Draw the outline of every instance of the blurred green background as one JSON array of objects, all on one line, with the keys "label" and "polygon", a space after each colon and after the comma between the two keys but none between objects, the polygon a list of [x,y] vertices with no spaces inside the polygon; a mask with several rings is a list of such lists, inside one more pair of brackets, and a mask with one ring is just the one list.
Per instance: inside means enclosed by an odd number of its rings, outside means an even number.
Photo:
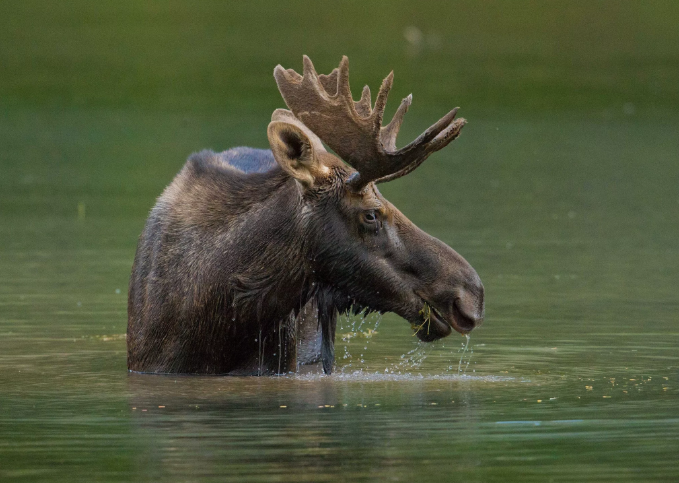
[{"label": "blurred green background", "polygon": [[[0,479],[11,481],[607,481],[669,481],[679,478],[679,349],[679,3],[670,1],[249,2],[109,1],[0,1],[0,439]],[[328,72],[349,55],[354,96],[365,83],[375,91],[391,69],[396,73],[387,118],[406,94],[415,95],[398,143],[403,146],[455,105],[469,122],[459,139],[408,176],[380,187],[383,193],[420,227],[454,247],[476,267],[487,289],[487,320],[472,336],[473,359],[465,376],[457,377],[459,339],[420,347],[403,320],[387,314],[369,345],[338,340],[345,351],[337,377],[263,379],[138,377],[125,373],[126,288],[137,238],[154,201],[194,150],[267,145],[266,128],[273,110],[284,105],[271,75],[276,64],[300,71],[302,54],[310,55],[319,72]],[[355,330],[357,321],[344,321],[344,330]],[[398,378],[374,375],[401,371]]]}]

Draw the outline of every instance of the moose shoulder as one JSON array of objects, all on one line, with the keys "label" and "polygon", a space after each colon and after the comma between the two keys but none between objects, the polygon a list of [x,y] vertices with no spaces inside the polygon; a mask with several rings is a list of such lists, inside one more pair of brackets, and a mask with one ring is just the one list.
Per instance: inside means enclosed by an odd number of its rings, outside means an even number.
[{"label": "moose shoulder", "polygon": [[[141,234],[130,280],[128,311],[128,369],[141,372],[258,375],[291,372],[300,364],[321,361],[326,374],[332,372],[337,313],[363,310],[396,313],[411,323],[420,340],[433,341],[456,331],[466,334],[484,319],[484,288],[474,269],[454,250],[420,230],[379,193],[376,184],[405,175],[458,136],[465,120],[456,118],[454,109],[410,144],[397,151],[395,140],[412,96],[404,99],[390,124],[382,127],[382,117],[393,74],[384,79],[373,108],[367,85],[358,103],[350,95],[347,58],[329,75],[318,75],[305,55],[303,76],[278,66],[273,73],[289,110],[277,109],[267,130],[271,151],[239,147],[219,154],[207,151],[193,155],[157,201]],[[323,142],[338,155],[326,152]]]}]

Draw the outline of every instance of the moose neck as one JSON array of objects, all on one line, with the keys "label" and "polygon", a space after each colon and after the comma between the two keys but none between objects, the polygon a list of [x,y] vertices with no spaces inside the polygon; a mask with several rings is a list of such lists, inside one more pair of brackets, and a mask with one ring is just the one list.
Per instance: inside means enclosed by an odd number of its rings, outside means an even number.
[{"label": "moose neck", "polygon": [[[244,261],[237,267],[232,267],[230,284],[233,295],[233,306],[237,308],[238,315],[254,315],[261,320],[275,320],[301,308],[307,301],[313,291],[313,268],[310,261],[307,230],[308,226],[304,200],[298,183],[279,171],[272,176],[285,176],[287,181],[274,184],[274,188],[265,199],[240,216],[233,227],[233,239],[247,242],[231,246],[227,255],[230,260],[237,259]],[[242,253],[243,257],[234,257],[234,251]]]}]

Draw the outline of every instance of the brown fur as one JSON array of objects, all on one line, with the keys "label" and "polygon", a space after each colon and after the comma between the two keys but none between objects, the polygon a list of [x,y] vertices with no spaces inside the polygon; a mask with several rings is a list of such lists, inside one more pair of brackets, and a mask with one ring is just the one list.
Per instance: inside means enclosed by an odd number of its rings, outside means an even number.
[{"label": "brown fur", "polygon": [[[297,368],[297,334],[304,319],[308,345],[315,343],[313,317],[298,317],[301,308],[320,310],[320,321],[326,332],[326,352],[331,352],[336,312],[366,307],[378,311],[395,311],[414,323],[420,322],[422,303],[414,292],[431,293],[427,300],[442,311],[457,300],[464,300],[454,291],[469,292],[470,321],[483,317],[483,289],[473,269],[451,249],[420,231],[380,195],[373,184],[360,195],[347,191],[343,182],[352,172],[329,154],[323,161],[331,166],[332,177],[317,181],[318,185],[308,191],[277,166],[263,173],[244,173],[230,166],[215,153],[203,152],[191,157],[182,171],[160,197],[141,236],[132,271],[129,295],[128,366],[133,371],[170,373],[257,374],[288,372]],[[361,219],[365,210],[376,210],[382,226],[371,234]],[[418,333],[421,338],[438,338],[434,331]],[[326,356],[326,371],[332,367],[331,355]],[[370,258],[375,251],[382,256]]]},{"label": "brown fur", "polygon": [[420,340],[431,341],[449,335],[453,329],[465,334],[482,321],[484,312],[484,288],[474,269],[451,248],[417,228],[379,193],[374,183],[352,184],[358,173],[324,149],[320,139],[288,111],[276,110],[268,131],[272,151],[238,148],[219,154],[208,151],[194,154],[159,198],[140,237],[131,275],[128,304],[128,369],[141,372],[257,375],[295,371],[299,364],[321,360],[326,373],[332,372],[337,313],[363,310],[396,313],[412,323]]}]

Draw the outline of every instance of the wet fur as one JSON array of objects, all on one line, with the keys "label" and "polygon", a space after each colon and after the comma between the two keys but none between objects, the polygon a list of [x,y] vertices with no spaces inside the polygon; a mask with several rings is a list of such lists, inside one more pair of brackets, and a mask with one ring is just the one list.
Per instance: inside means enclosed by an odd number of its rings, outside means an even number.
[{"label": "wet fur", "polygon": [[454,329],[468,332],[483,319],[483,285],[473,268],[451,248],[419,229],[380,194],[373,182],[357,193],[347,183],[356,172],[325,150],[294,123],[272,122],[268,130],[273,151],[238,148],[219,154],[208,151],[194,154],[159,198],[140,237],[130,280],[128,311],[128,369],[138,372],[256,375],[295,372],[299,364],[321,360],[325,373],[331,373],[334,362],[334,340],[338,313],[365,309],[396,313],[413,324],[423,324],[422,304],[430,304],[438,315],[427,331],[415,332],[419,339],[429,341],[448,336]]},{"label": "wet fur", "polygon": [[[158,200],[140,237],[130,280],[128,314],[128,368],[133,371],[167,373],[236,374],[267,374],[294,371],[298,364],[318,361],[323,351],[325,368],[328,373],[334,357],[333,345],[337,311],[350,307],[345,297],[337,303],[334,292],[315,281],[309,263],[310,249],[305,245],[307,226],[299,208],[302,194],[297,183],[279,168],[270,151],[247,148],[237,148],[218,154],[206,150],[193,155]],[[326,335],[320,345],[320,334]]]}]

